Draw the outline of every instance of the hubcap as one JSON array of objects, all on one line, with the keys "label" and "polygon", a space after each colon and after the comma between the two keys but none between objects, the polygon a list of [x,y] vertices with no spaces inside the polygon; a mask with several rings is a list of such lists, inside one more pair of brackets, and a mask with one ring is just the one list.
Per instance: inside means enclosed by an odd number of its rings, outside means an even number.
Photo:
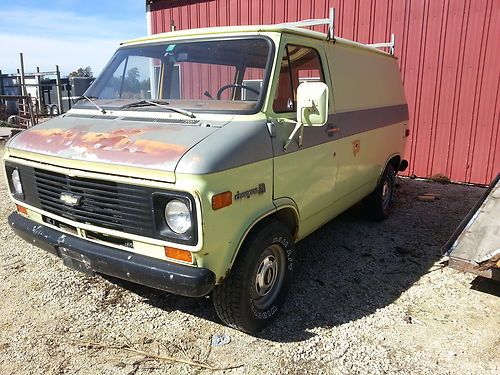
[{"label": "hubcap", "polygon": [[255,279],[253,291],[253,299],[256,306],[262,309],[268,308],[274,301],[278,295],[281,289],[285,275],[285,271],[284,267],[285,263],[285,257],[283,248],[280,245],[274,244],[267,248],[263,253],[256,269]]},{"label": "hubcap", "polygon": [[276,276],[278,272],[278,264],[276,259],[273,255],[269,255],[263,259],[258,269],[256,279],[256,290],[257,294],[261,296],[265,296],[272,288],[276,280]]}]

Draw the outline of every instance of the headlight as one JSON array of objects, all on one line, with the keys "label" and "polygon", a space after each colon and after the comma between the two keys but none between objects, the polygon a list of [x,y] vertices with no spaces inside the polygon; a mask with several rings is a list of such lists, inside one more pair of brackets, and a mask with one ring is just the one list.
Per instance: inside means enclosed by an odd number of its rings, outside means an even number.
[{"label": "headlight", "polygon": [[168,202],[165,207],[165,220],[170,229],[176,233],[182,234],[188,231],[191,227],[192,223],[190,210],[186,203],[176,199],[173,199]]},{"label": "headlight", "polygon": [[14,189],[14,194],[22,196],[23,194],[23,190],[19,173],[18,169],[16,168],[17,169],[13,169],[11,176],[12,185]]},{"label": "headlight", "polygon": [[197,231],[198,225],[196,203],[195,198],[191,195],[185,192],[158,191],[153,193],[153,201],[155,228],[155,237],[164,240],[176,243],[192,246],[198,244],[198,235]]}]

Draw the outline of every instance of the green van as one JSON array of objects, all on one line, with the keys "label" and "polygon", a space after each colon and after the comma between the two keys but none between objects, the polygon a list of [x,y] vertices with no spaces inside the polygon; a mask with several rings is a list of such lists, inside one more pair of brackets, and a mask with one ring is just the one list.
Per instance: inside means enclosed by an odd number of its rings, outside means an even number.
[{"label": "green van", "polygon": [[184,296],[200,297],[211,293],[218,316],[227,324],[246,332],[256,332],[275,318],[285,300],[295,268],[295,243],[362,199],[369,214],[378,221],[389,215],[397,172],[407,168],[403,155],[408,132],[408,111],[396,58],[392,54],[361,44],[287,24],[268,26],[245,26],[176,31],[123,43],[95,82],[71,111],[19,134],[8,141],[4,161],[11,197],[17,208],[8,220],[15,233],[29,242],[59,257],[68,266],[91,275],[102,273]]}]

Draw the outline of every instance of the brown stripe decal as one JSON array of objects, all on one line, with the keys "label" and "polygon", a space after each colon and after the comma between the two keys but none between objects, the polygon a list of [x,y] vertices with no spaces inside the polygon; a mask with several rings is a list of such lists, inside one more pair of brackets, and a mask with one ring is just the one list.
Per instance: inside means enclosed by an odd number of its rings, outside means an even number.
[{"label": "brown stripe decal", "polygon": [[[352,111],[333,114],[329,115],[327,125],[318,127],[308,126],[304,127],[303,148],[313,147],[325,143],[337,140],[357,134],[381,128],[409,120],[408,112],[408,108],[405,103],[404,105],[389,106],[363,110]],[[296,142],[292,142],[287,152],[283,152],[283,148],[276,143],[282,141],[273,137],[274,152],[276,156],[298,151],[299,149]]]},{"label": "brown stripe decal", "polygon": [[333,126],[338,128],[337,137],[341,138],[391,125],[397,123],[409,120],[407,104],[394,106],[382,107],[364,110],[346,112],[330,115],[328,120],[327,128]]},{"label": "brown stripe decal", "polygon": [[[285,155],[299,150],[296,142],[292,142],[287,152],[282,151],[285,142],[293,128],[293,124],[274,124],[277,135],[270,137],[265,121],[251,123],[244,123],[232,122],[217,130],[214,135],[206,138],[188,151],[181,159],[176,169],[176,173],[193,174],[207,174],[229,169],[256,162],[269,159],[275,156]],[[380,128],[408,120],[408,110],[406,105],[400,105],[364,110],[346,112],[335,114],[329,116],[327,125],[316,127],[309,126],[304,128],[304,148],[311,147],[330,142],[356,134]]]}]

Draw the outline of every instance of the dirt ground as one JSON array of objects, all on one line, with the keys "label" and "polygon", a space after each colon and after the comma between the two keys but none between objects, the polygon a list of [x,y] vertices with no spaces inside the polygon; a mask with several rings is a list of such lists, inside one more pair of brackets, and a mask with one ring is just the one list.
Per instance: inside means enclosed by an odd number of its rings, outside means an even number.
[{"label": "dirt ground", "polygon": [[[299,243],[300,265],[289,299],[277,321],[258,336],[252,336],[224,327],[216,316],[209,298],[193,299],[173,295],[109,278],[85,276],[64,267],[58,259],[15,237],[5,220],[14,207],[9,201],[2,168],[0,182],[0,374],[203,374],[215,371],[194,365],[146,358],[144,354],[116,348],[140,350],[151,354],[198,362],[221,369],[216,373],[237,374],[379,374],[392,373],[417,374],[500,374],[500,311],[499,284],[441,266],[440,249],[482,192],[483,188],[400,179],[393,217],[380,224],[365,220],[361,206],[354,207]],[[232,341],[224,346],[211,347],[213,334],[227,334]],[[441,200],[421,203],[416,197],[427,192],[442,194]]]}]

